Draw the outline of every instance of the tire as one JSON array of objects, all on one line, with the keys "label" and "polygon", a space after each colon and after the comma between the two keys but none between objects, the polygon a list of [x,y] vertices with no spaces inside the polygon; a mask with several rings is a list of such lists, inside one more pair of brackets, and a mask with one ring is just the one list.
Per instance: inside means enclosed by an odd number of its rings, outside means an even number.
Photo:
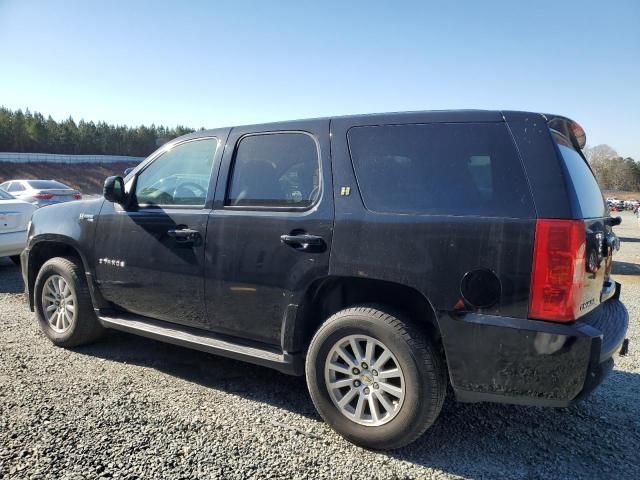
[{"label": "tire", "polygon": [[[98,322],[92,303],[84,271],[79,261],[73,258],[56,257],[49,260],[42,266],[37,276],[34,287],[34,301],[36,315],[41,329],[46,336],[56,345],[64,347],[74,347],[90,343],[98,339],[105,330]],[[57,300],[54,290],[60,286],[60,278],[68,287],[60,295],[61,300]],[[55,307],[54,314],[45,311],[56,304],[52,299],[58,301],[59,305]],[[55,316],[58,310],[67,315]],[[46,287],[46,297],[42,294]],[[55,317],[48,318],[51,314]]]},{"label": "tire", "polygon": [[[399,448],[414,441],[432,425],[441,411],[445,396],[447,383],[443,359],[424,332],[408,321],[369,306],[360,306],[340,311],[329,318],[318,330],[311,342],[306,361],[306,378],[312,400],[322,418],[335,430],[349,441],[366,448],[379,450]],[[366,370],[361,370],[359,377],[355,376],[352,367],[350,374],[332,371],[336,364],[341,368],[347,365],[336,346],[342,344],[347,353],[355,350],[344,342],[355,338],[362,360],[372,359]],[[374,352],[380,352],[382,347],[388,349],[391,359],[377,366],[374,360],[377,354],[367,356],[365,351],[369,343],[376,345]],[[369,403],[359,410],[360,392],[342,409],[338,406],[340,394],[344,402],[358,384],[358,389],[370,389],[362,404]],[[385,380],[395,384],[384,385],[383,376],[393,371],[394,363],[399,367],[400,377]],[[387,388],[399,385],[403,392],[403,399],[387,393]],[[328,383],[333,381],[345,383],[347,379],[354,382],[340,389],[329,388]],[[369,395],[380,398],[381,392],[390,408],[385,411],[382,401],[370,400]],[[354,411],[345,413],[345,407]]]},{"label": "tire", "polygon": [[16,265],[18,266],[22,266],[21,265],[20,255],[13,255],[15,256],[10,256],[11,261]]}]

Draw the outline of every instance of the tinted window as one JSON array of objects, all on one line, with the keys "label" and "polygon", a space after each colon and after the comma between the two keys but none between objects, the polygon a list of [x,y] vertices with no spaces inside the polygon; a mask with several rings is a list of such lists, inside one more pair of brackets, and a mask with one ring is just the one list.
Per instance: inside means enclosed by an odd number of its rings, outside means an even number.
[{"label": "tinted window", "polygon": [[360,190],[367,208],[374,211],[383,212],[516,217],[532,217],[534,213],[528,188],[517,152],[505,125],[497,123],[426,124],[355,127],[348,131],[349,146]]},{"label": "tinted window", "polygon": [[181,205],[200,206],[205,205],[214,158],[218,143],[216,138],[210,138],[185,143],[177,145],[156,159],[138,175],[136,186],[136,197],[139,205]]},{"label": "tinted window", "polygon": [[26,182],[31,188],[39,190],[42,189],[69,189],[70,187],[59,182],[50,180],[30,180]]},{"label": "tinted window", "polygon": [[571,145],[569,141],[559,134],[553,134],[556,141],[572,184],[573,192],[577,203],[580,207],[582,218],[593,218],[605,216],[606,213],[604,200],[601,191],[593,174],[587,163],[582,157]]},{"label": "tinted window", "polygon": [[315,141],[309,135],[301,133],[283,133],[281,134],[271,134],[253,135],[242,138],[236,150],[232,175],[226,204],[234,206],[293,207],[310,207],[318,197],[320,188],[319,179],[319,157]]}]

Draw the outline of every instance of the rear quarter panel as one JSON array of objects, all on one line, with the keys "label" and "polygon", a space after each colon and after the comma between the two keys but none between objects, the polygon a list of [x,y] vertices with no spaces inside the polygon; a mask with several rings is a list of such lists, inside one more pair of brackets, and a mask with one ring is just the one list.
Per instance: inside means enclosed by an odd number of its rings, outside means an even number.
[{"label": "rear quarter panel", "polygon": [[[500,278],[502,290],[499,303],[476,312],[525,318],[527,314],[533,244],[536,218],[514,219],[462,216],[414,215],[379,213],[366,210],[358,188],[348,149],[347,132],[351,126],[381,123],[423,123],[461,121],[442,113],[438,112],[424,115],[404,116],[397,121],[393,118],[360,118],[358,123],[344,119],[333,120],[331,128],[336,220],[330,266],[330,275],[371,278],[394,282],[413,287],[425,295],[436,311],[452,311],[461,298],[460,284],[465,273],[477,269],[490,269]],[[498,112],[468,112],[468,121],[503,121]],[[342,187],[350,187],[350,195],[341,195]]]}]

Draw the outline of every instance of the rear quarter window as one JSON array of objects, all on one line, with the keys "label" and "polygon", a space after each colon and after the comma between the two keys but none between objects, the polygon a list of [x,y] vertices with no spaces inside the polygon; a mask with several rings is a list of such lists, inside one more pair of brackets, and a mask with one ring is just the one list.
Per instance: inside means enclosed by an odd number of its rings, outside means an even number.
[{"label": "rear quarter window", "polygon": [[565,137],[558,133],[552,132],[555,141],[560,155],[563,161],[574,204],[579,207],[580,211],[575,213],[581,218],[599,218],[607,215],[604,198],[592,171],[583,157],[579,154]]},{"label": "rear quarter window", "polygon": [[357,180],[366,208],[375,212],[392,213],[531,218],[535,215],[529,190],[517,152],[506,126],[501,123],[445,123],[352,127],[348,133],[348,142]]}]

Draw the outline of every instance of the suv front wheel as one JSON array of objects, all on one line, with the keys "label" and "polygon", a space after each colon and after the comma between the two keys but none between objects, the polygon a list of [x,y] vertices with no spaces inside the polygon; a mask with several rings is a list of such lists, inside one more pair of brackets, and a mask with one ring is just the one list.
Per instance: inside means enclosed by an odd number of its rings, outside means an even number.
[{"label": "suv front wheel", "polygon": [[446,378],[442,359],[423,330],[409,322],[379,310],[364,306],[343,310],[330,317],[320,328],[312,340],[306,360],[306,377],[312,400],[323,419],[339,433],[352,442],[367,448],[380,449],[398,448],[412,442],[433,424],[441,410],[446,390]]},{"label": "suv front wheel", "polygon": [[49,260],[42,265],[35,282],[34,289],[34,302],[37,316],[41,329],[54,344],[65,347],[72,347],[89,343],[99,338],[103,332],[103,328],[99,323],[95,314],[83,269],[79,261],[73,258],[56,257]]}]

